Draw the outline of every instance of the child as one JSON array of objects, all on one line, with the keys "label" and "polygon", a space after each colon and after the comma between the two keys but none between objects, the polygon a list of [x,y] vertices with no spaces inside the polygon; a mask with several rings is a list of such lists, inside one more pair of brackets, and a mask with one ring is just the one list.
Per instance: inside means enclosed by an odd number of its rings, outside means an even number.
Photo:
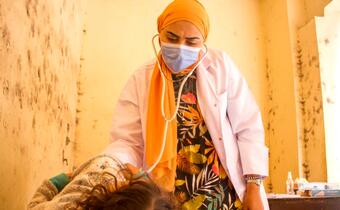
[{"label": "child", "polygon": [[145,175],[133,175],[134,171],[121,164],[116,159],[106,155],[101,155],[90,160],[85,163],[75,171],[72,176],[64,174],[59,175],[43,182],[43,183],[37,190],[28,206],[28,210],[38,210],[47,209],[51,210],[72,209],[81,210],[79,209],[90,210],[114,210],[118,209],[125,210],[171,210],[176,208],[170,195],[164,192],[159,188]]}]

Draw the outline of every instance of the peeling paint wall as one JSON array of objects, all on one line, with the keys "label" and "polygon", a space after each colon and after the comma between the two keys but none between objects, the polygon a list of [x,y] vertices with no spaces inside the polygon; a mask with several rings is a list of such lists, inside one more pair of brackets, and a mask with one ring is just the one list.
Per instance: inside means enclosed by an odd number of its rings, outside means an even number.
[{"label": "peeling paint wall", "polygon": [[333,183],[335,182],[340,183],[340,178],[339,174],[340,168],[340,152],[339,154],[340,143],[339,139],[340,135],[338,127],[340,124],[340,109],[339,111],[340,103],[339,101],[340,97],[340,89],[339,91],[340,75],[339,71],[340,69],[340,0],[333,0],[325,9],[325,17],[316,17],[316,28],[320,67],[322,99],[324,118],[326,155],[327,169],[327,181]]},{"label": "peeling paint wall", "polygon": [[311,181],[319,181],[340,182],[340,178],[338,172],[340,169],[339,163],[340,157],[338,154],[339,143],[337,143],[339,135],[336,133],[335,126],[339,124],[336,107],[336,73],[340,66],[339,60],[340,58],[340,39],[338,38],[340,31],[340,1],[336,0],[329,4],[325,9],[325,17],[315,17],[298,31],[297,67],[297,82],[299,125],[301,133],[299,140],[300,144],[301,159],[300,164],[301,175]]},{"label": "peeling paint wall", "polygon": [[13,210],[23,209],[42,180],[61,172],[71,170],[74,162],[73,154],[75,137],[75,123],[77,99],[77,79],[79,71],[79,62],[81,45],[82,11],[82,0],[45,1],[33,0],[19,0],[15,1],[5,0],[0,2],[0,136],[1,141],[0,154],[1,165],[0,172],[1,187],[0,192],[0,209]]},{"label": "peeling paint wall", "polygon": [[325,142],[323,102],[321,88],[321,79],[319,57],[318,45],[315,20],[313,19],[312,21],[298,31],[299,38],[298,42],[299,46],[298,55],[298,64],[299,64],[297,72],[298,80],[298,99],[299,117],[301,120],[299,125],[302,132],[299,141],[300,141],[301,161],[299,162],[303,177],[310,181],[324,181],[327,179],[326,170],[326,163]]},{"label": "peeling paint wall", "polygon": [[[22,0],[13,1],[5,0],[0,2],[0,137],[2,143],[0,159],[1,163],[0,178],[3,184],[0,190],[0,209],[24,209],[33,192],[43,179],[68,170],[101,151],[108,143],[108,136],[115,103],[127,79],[138,66],[153,57],[151,38],[156,32],[156,19],[167,2],[151,0],[137,7],[134,1],[88,1],[87,19],[84,31],[82,25],[84,0],[56,1]],[[208,43],[209,47],[219,48],[228,52],[238,65],[245,76],[261,108],[266,132],[266,141],[270,148],[270,176],[267,180],[266,185],[269,191],[284,192],[287,172],[292,170],[294,176],[304,176],[313,181],[322,181],[326,179],[326,174],[336,177],[340,168],[329,169],[329,154],[336,154],[337,145],[335,140],[325,144],[322,140],[325,136],[334,134],[335,128],[331,126],[335,99],[331,97],[334,83],[330,82],[333,75],[322,71],[327,68],[331,43],[339,43],[321,28],[330,27],[330,23],[322,19],[310,22],[313,16],[323,16],[323,8],[330,0],[309,1],[301,0],[224,1],[220,0],[213,1],[203,0],[210,15],[212,28]],[[84,34],[84,48],[80,56],[83,32]],[[322,122],[322,115],[326,116],[326,121]],[[328,152],[326,161],[324,151]],[[314,43],[319,42],[318,49]]]},{"label": "peeling paint wall", "polygon": [[286,175],[288,171],[298,172],[298,163],[297,134],[294,85],[294,78],[292,54],[290,34],[290,27],[288,23],[287,2],[283,0],[278,1],[262,1],[263,6],[266,39],[267,55],[267,78],[269,83],[268,90],[268,102],[267,106],[268,122],[265,124],[267,140],[270,148],[270,166],[269,171],[270,175],[267,181],[268,191],[280,192],[284,192]]},{"label": "peeling paint wall", "polygon": [[[298,44],[298,30],[316,16],[322,16],[324,12],[324,8],[331,0],[307,1],[309,0],[283,0],[273,1],[265,0],[261,2],[263,13],[263,18],[266,41],[268,92],[268,101],[266,109],[266,114],[268,114],[268,120],[265,125],[267,142],[270,148],[270,156],[269,177],[266,185],[269,192],[281,193],[285,192],[285,181],[287,178],[287,172],[292,171],[294,177],[302,177],[308,174],[312,180],[317,179],[324,182],[326,168],[324,159],[320,164],[323,164],[319,172],[315,171],[311,172],[310,164],[314,164],[316,159],[313,153],[321,143],[319,139],[317,144],[311,137],[316,135],[322,136],[322,129],[318,127],[313,131],[303,125],[304,118],[301,117],[301,113],[299,93],[300,84],[299,69],[301,65],[301,51]],[[319,102],[319,106],[315,107],[309,107],[310,111],[308,122],[320,118],[320,115],[313,115],[312,113],[322,113],[322,104],[321,94],[317,95],[314,92],[308,95]],[[302,150],[306,144],[302,141],[310,141],[309,149]],[[322,146],[316,154],[325,154]],[[308,165],[304,164],[306,158],[311,161]],[[311,36],[315,36],[315,34],[306,34],[308,40]],[[312,65],[317,65],[317,59],[314,60]],[[307,173],[319,174],[314,177]],[[305,81],[304,86],[312,85]],[[316,41],[311,47],[316,48]],[[308,66],[310,61],[306,61]]]}]

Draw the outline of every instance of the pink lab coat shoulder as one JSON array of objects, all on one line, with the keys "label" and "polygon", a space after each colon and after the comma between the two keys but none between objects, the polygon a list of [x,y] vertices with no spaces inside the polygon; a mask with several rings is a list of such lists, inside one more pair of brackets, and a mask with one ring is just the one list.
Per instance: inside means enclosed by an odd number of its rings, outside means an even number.
[{"label": "pink lab coat shoulder", "polygon": [[[268,150],[264,142],[264,132],[262,123],[261,114],[254,98],[249,89],[248,85],[236,66],[224,52],[217,50],[209,49],[207,56],[197,70],[197,95],[203,117],[210,133],[218,155],[223,166],[226,170],[240,198],[243,199],[246,187],[243,176],[246,174],[256,174],[268,176]],[[154,60],[144,65],[133,74],[130,78],[121,94],[116,106],[112,124],[110,144],[104,152],[114,155],[123,162],[127,162],[140,167],[145,167],[144,162],[144,151],[147,105],[150,81],[155,62]],[[262,192],[265,209],[269,209],[263,187]]]}]

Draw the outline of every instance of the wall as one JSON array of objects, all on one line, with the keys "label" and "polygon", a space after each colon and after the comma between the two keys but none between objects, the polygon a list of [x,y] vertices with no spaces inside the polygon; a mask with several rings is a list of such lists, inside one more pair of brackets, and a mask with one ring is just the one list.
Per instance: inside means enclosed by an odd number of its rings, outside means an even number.
[{"label": "wall", "polygon": [[[154,57],[152,51],[151,38],[156,32],[156,20],[169,1],[149,0],[137,5],[134,0],[118,1],[89,1],[86,20],[82,66],[80,84],[81,95],[78,110],[79,114],[77,132],[76,163],[80,163],[89,157],[99,153],[108,143],[109,133],[113,111],[119,95],[128,78],[139,65]],[[221,0],[212,1],[204,0],[203,2],[207,9],[211,20],[211,32],[208,39],[208,46],[225,50],[236,62],[245,76],[262,110],[263,110],[266,102],[266,86],[264,50],[264,38],[260,13],[260,6],[257,1],[242,0],[238,2]]]},{"label": "wall", "polygon": [[77,99],[77,87],[76,83],[79,71],[81,42],[82,15],[81,0],[48,1],[28,0],[19,0],[15,1],[5,0],[0,2],[0,136],[1,141],[0,154],[1,167],[0,172],[1,187],[0,192],[0,209],[13,210],[23,209],[42,180],[61,172],[71,170],[73,165],[73,150],[75,138],[75,123]]},{"label": "wall", "polygon": [[339,105],[340,92],[339,88],[340,76],[339,70],[340,66],[340,0],[333,0],[325,9],[325,17],[317,17],[315,21],[318,47],[320,68],[319,67],[322,96],[322,103],[324,116],[325,138],[325,149],[326,154],[325,156],[327,164],[327,181],[333,183],[340,183],[340,178],[339,174],[340,168],[340,154],[338,150],[340,146],[339,138],[340,136],[336,126],[340,124],[340,110],[338,109]]},{"label": "wall", "polygon": [[299,37],[299,52],[298,61],[299,65],[297,70],[298,78],[298,106],[301,111],[301,127],[302,131],[301,138],[301,144],[300,148],[302,157],[301,161],[302,165],[302,175],[310,181],[326,181],[327,178],[326,173],[326,162],[325,143],[324,112],[322,95],[319,55],[318,47],[316,43],[318,43],[317,39],[315,19],[312,19],[309,23],[300,29],[298,33]]},{"label": "wall", "polygon": [[[304,177],[309,169],[305,167],[304,159],[306,158],[305,150],[303,150],[304,142],[304,134],[306,127],[303,123],[303,119],[302,115],[303,111],[299,103],[299,79],[298,72],[300,52],[298,46],[298,29],[302,27],[307,23],[315,16],[322,16],[324,7],[331,1],[327,0],[312,1],[302,0],[283,0],[271,1],[265,0],[260,2],[262,7],[264,27],[266,39],[266,45],[268,81],[268,102],[267,106],[268,122],[266,126],[267,132],[267,139],[270,149],[270,176],[267,181],[269,191],[278,192],[285,192],[285,181],[287,177],[287,172],[292,171],[294,177]],[[321,181],[325,181],[325,161],[317,162],[323,168],[319,174],[312,179]],[[312,147],[307,149],[310,153],[311,162],[318,161],[318,156],[312,155],[313,148],[317,148],[317,144]],[[306,33],[307,38],[314,35]],[[319,93],[317,100],[321,100]],[[317,129],[323,129],[321,126]],[[316,46],[315,42],[312,47]]]},{"label": "wall", "polygon": [[[296,70],[299,115],[300,123],[299,121],[301,135],[300,136],[301,168],[300,176],[304,176],[310,181],[320,181],[339,182],[338,172],[340,168],[338,162],[340,159],[336,148],[339,148],[337,141],[338,136],[334,126],[337,125],[335,88],[336,84],[335,78],[336,70],[339,66],[339,41],[338,36],[340,29],[339,21],[340,1],[336,0],[325,7],[325,17],[317,17],[313,18],[305,25],[298,30],[297,55],[297,72]],[[311,14],[307,11],[312,9],[307,7],[306,12],[306,16]]]},{"label": "wall", "polygon": [[284,191],[284,185],[285,175],[289,171],[297,172],[298,168],[297,162],[298,160],[296,117],[295,104],[293,66],[290,32],[288,21],[287,2],[283,0],[277,1],[266,1],[262,2],[264,18],[266,39],[267,64],[266,68],[267,74],[267,78],[269,82],[268,89],[269,94],[267,108],[268,122],[265,126],[267,133],[267,138],[270,149],[270,176],[267,181],[270,190],[277,192]]},{"label": "wall", "polygon": [[[114,107],[118,97],[127,79],[138,66],[152,57],[151,38],[156,32],[156,18],[169,1],[149,0],[143,4],[136,5],[135,1],[88,1],[85,30],[82,26],[84,2],[80,0],[46,2],[35,0],[23,0],[13,1],[5,0],[0,2],[0,138],[2,142],[0,159],[1,163],[0,177],[3,183],[0,192],[0,209],[23,209],[33,192],[43,179],[64,171],[68,171],[89,157],[98,153],[106,146]],[[268,191],[283,192],[285,188],[284,183],[288,170],[293,171],[293,176],[308,176],[313,181],[324,181],[327,173],[329,181],[336,176],[338,169],[331,171],[326,165],[325,160],[312,152],[317,151],[324,157],[324,150],[317,149],[322,146],[322,123],[319,115],[308,114],[304,118],[300,96],[308,96],[313,102],[304,107],[317,113],[322,99],[323,111],[330,120],[332,113],[323,108],[334,109],[333,99],[328,97],[332,88],[332,83],[327,82],[324,96],[317,92],[308,95],[307,88],[319,88],[319,82],[312,69],[329,69],[327,53],[335,50],[329,43],[337,42],[325,31],[332,25],[330,20],[317,19],[317,36],[312,32],[316,24],[310,21],[315,15],[322,16],[324,6],[331,1],[327,0],[310,1],[300,0],[225,1],[221,0],[211,1],[203,0],[211,19],[212,27],[208,42],[209,47],[224,49],[233,58],[245,76],[261,108],[266,130],[266,141],[270,148],[270,176],[267,180]],[[336,154],[336,140],[326,144],[327,154]],[[313,136],[308,136],[308,143],[305,143],[305,131],[311,124],[315,127]],[[328,82],[331,76],[323,72],[319,80]],[[334,128],[327,126],[325,135],[334,132]],[[84,33],[84,47],[81,54],[82,33]],[[315,37],[319,43],[319,49],[314,45]],[[316,168],[305,168],[306,159],[310,166]],[[320,58],[312,58],[317,55],[317,49],[321,54]],[[318,124],[312,123],[316,115]],[[304,68],[303,77],[298,77]],[[332,164],[337,163],[339,159],[334,159]],[[331,158],[327,156],[328,167]]]}]

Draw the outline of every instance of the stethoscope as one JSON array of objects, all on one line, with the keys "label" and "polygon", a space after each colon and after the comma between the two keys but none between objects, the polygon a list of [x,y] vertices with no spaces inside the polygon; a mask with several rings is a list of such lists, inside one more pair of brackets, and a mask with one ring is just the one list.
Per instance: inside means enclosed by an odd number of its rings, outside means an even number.
[{"label": "stethoscope", "polygon": [[169,123],[173,120],[174,120],[178,112],[180,104],[180,100],[184,86],[189,77],[193,74],[197,67],[200,65],[207,55],[208,49],[206,45],[204,43],[205,51],[201,59],[187,75],[182,81],[179,89],[178,94],[175,111],[172,115],[168,116],[166,116],[164,109],[164,102],[165,92],[166,82],[165,80],[167,79],[165,74],[162,68],[161,67],[154,41],[156,37],[159,37],[159,34],[156,34],[152,39],[152,43],[153,49],[158,67],[161,73],[162,79],[162,86],[161,107],[161,113],[163,118],[165,122],[165,125],[163,133],[161,150],[158,156],[156,161],[146,170],[146,173],[149,174],[153,171],[156,166],[160,161],[164,152],[166,142],[166,138],[168,130]]}]

